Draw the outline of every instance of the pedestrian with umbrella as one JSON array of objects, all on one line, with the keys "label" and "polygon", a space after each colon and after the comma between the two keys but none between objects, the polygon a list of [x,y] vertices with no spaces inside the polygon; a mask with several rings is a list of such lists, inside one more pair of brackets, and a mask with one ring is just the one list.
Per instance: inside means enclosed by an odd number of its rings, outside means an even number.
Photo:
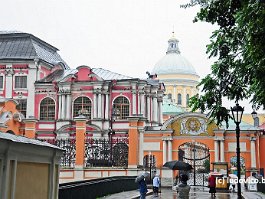
[{"label": "pedestrian with umbrella", "polygon": [[236,181],[238,177],[236,176],[238,175],[233,174],[229,174],[229,179],[230,177],[229,181],[231,185],[232,188],[231,189],[232,192],[235,192]]},{"label": "pedestrian with umbrella", "polygon": [[135,182],[138,183],[140,195],[140,199],[144,199],[146,198],[146,194],[148,191],[147,192],[146,177],[150,174],[146,172],[144,173],[143,173],[140,175],[136,177]]},{"label": "pedestrian with umbrella", "polygon": [[167,162],[162,166],[167,167],[173,170],[181,170],[188,171],[192,169],[192,166],[189,164],[182,161],[175,160],[173,161],[169,161]]},{"label": "pedestrian with umbrella", "polygon": [[187,182],[189,178],[186,174],[182,174],[180,177],[180,183],[177,185],[176,190],[178,194],[178,198],[181,199],[189,199],[189,193],[191,188],[187,183]]},{"label": "pedestrian with umbrella", "polygon": [[[187,183],[187,182],[189,178],[187,174],[185,173],[184,173],[180,175],[180,182],[178,185],[174,186],[173,185],[173,190],[176,190],[180,199],[188,199],[189,197],[190,187]],[[191,170],[192,168],[193,167],[189,164],[182,161],[180,161],[174,160],[176,161],[171,161],[167,162],[162,166],[167,167],[173,170],[178,170],[187,172]]]}]

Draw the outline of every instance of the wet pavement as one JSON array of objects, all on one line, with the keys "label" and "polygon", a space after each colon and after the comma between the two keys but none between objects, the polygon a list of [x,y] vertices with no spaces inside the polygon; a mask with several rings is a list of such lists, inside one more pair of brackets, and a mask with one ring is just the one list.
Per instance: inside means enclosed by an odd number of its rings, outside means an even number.
[{"label": "wet pavement", "polygon": [[[160,193],[158,197],[153,196],[153,193],[151,189],[148,190],[149,192],[147,196],[146,195],[146,199],[178,199],[177,193],[170,188],[162,188]],[[197,198],[202,199],[211,199],[211,195],[209,192],[209,188],[203,187],[191,187],[190,196],[189,194],[189,199],[193,199]],[[134,199],[139,198],[139,194],[138,190],[135,190],[131,191],[123,192],[104,197],[101,199]],[[242,191],[245,199],[265,199],[265,195],[259,192],[247,192],[244,188]],[[217,192],[216,195],[215,199],[237,199],[237,193],[221,193]]]},{"label": "wet pavement", "polygon": [[[210,199],[211,197],[211,195],[208,188],[198,187],[192,187],[190,192],[189,199],[193,199],[197,198],[202,199]],[[151,195],[146,197],[146,199],[153,199],[151,198],[157,199],[161,198],[162,199],[178,199],[177,192],[170,189],[162,189],[161,192],[158,197],[155,197]],[[216,199],[237,199],[237,194],[235,193],[216,193]]]}]

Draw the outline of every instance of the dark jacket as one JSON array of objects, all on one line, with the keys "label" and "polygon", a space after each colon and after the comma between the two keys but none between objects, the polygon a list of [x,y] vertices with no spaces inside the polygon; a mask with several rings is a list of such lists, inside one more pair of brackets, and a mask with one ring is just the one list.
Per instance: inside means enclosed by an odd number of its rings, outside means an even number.
[{"label": "dark jacket", "polygon": [[189,185],[186,184],[188,183],[181,182],[177,187],[177,189],[176,187],[178,193],[179,199],[189,199],[189,195],[190,189],[191,189]]},{"label": "dark jacket", "polygon": [[140,182],[139,180],[139,189],[140,193],[147,193],[147,187],[146,183],[144,179],[143,178]]}]

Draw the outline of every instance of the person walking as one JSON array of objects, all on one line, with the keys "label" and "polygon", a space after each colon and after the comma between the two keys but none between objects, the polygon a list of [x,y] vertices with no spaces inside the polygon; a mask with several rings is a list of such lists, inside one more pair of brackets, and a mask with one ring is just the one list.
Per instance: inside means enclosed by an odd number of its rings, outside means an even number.
[{"label": "person walking", "polygon": [[145,182],[145,177],[146,176],[142,175],[138,182],[140,195],[140,199],[145,199],[146,197],[147,189],[146,180]]},{"label": "person walking", "polygon": [[154,196],[158,196],[159,186],[160,188],[160,183],[159,174],[156,174],[154,178],[153,179],[153,188]]},{"label": "person walking", "polygon": [[209,188],[209,193],[211,193],[211,197],[216,197],[215,192],[216,194],[216,178],[212,175],[210,174],[209,178],[208,179],[208,185],[210,189]]},{"label": "person walking", "polygon": [[180,183],[177,185],[176,190],[178,194],[178,198],[181,199],[189,199],[189,193],[191,188],[190,187],[187,183],[188,179],[189,179],[187,175],[186,174],[182,174],[180,177]]}]

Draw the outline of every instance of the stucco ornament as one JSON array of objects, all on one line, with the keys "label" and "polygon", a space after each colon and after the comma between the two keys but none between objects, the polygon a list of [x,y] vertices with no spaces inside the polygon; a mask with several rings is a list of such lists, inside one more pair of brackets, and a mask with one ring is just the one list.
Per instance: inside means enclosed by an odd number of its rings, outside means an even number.
[{"label": "stucco ornament", "polygon": [[204,119],[202,118],[188,117],[190,118],[184,118],[181,122],[181,131],[180,131],[182,135],[200,135],[202,133],[207,133],[206,129],[207,127],[207,125]]}]

